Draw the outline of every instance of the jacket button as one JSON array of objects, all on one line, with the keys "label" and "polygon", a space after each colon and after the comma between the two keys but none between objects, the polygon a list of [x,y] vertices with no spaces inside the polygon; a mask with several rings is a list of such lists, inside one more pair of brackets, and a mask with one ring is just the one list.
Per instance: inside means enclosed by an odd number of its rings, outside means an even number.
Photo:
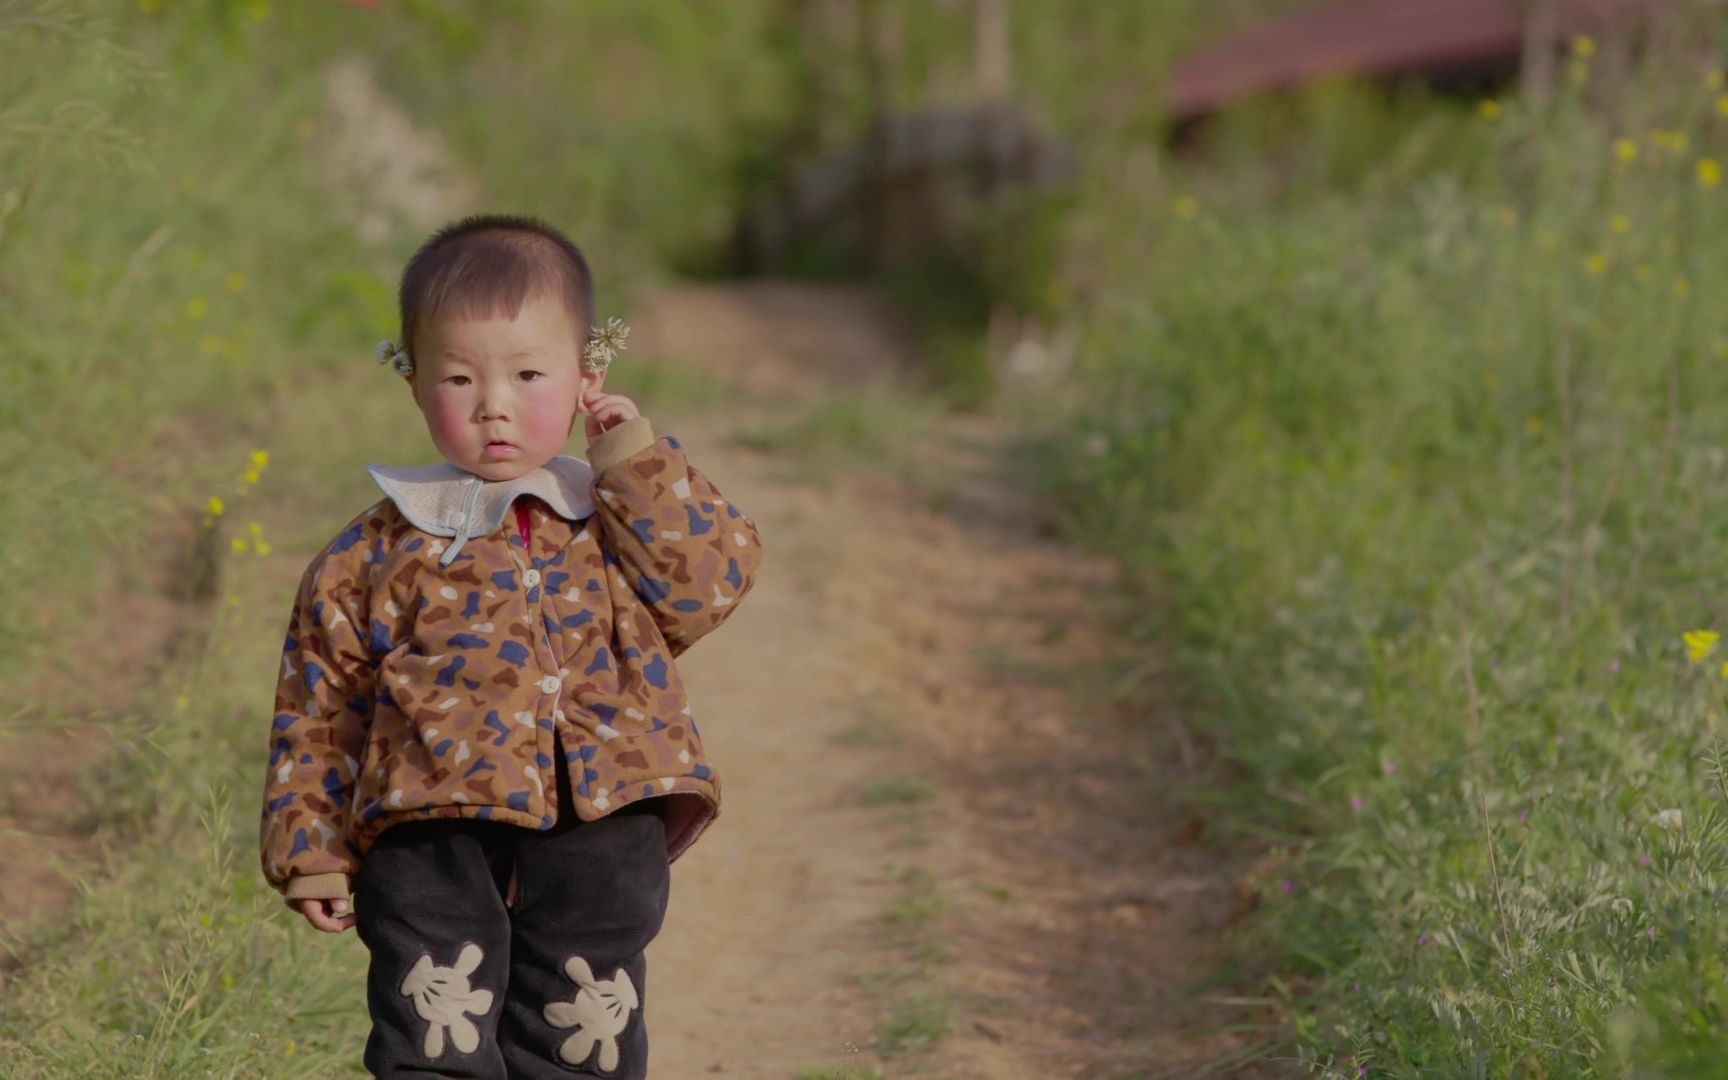
[{"label": "jacket button", "polygon": [[560,682],[557,676],[549,675],[541,679],[540,688],[544,694],[553,694],[557,692],[560,686]]},{"label": "jacket button", "polygon": [[523,575],[523,581],[525,586],[530,589],[536,587],[540,584],[541,578],[540,572],[535,569],[527,569]]}]

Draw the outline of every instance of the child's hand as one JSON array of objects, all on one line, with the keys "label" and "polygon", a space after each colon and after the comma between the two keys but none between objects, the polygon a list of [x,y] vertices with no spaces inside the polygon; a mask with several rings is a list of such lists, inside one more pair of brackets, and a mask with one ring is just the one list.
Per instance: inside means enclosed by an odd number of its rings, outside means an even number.
[{"label": "child's hand", "polygon": [[354,925],[358,918],[351,911],[350,901],[346,899],[328,899],[310,898],[292,902],[292,906],[301,912],[310,924],[319,930],[330,933],[341,933]]},{"label": "child's hand", "polygon": [[582,403],[585,413],[585,429],[590,447],[608,429],[640,415],[638,408],[632,400],[622,395],[605,393],[596,389],[583,394]]}]

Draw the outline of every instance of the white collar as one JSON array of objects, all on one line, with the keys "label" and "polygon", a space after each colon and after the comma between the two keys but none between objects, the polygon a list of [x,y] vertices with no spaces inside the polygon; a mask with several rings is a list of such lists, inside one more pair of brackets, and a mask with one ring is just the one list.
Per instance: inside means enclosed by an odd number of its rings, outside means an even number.
[{"label": "white collar", "polygon": [[588,490],[594,473],[588,461],[569,455],[558,455],[543,465],[510,481],[487,481],[449,462],[415,467],[366,466],[370,475],[406,518],[418,528],[431,534],[456,538],[440,557],[440,564],[447,567],[469,537],[493,533],[503,521],[506,512],[518,496],[529,493],[542,499],[560,516],[573,522],[589,517],[595,510]]}]

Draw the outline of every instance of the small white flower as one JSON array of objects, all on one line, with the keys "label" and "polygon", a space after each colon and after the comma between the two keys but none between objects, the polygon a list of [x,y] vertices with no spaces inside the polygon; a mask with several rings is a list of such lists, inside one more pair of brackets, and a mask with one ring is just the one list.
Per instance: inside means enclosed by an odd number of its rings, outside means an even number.
[{"label": "small white flower", "polygon": [[1628,916],[1632,913],[1633,907],[1632,901],[1628,898],[1622,897],[1614,899],[1611,903],[1611,909],[1615,914],[1623,917]]},{"label": "small white flower", "polygon": [[376,357],[379,363],[387,363],[399,373],[405,376],[412,374],[414,370],[413,361],[405,346],[386,339],[378,342],[376,349]]},{"label": "small white flower", "polygon": [[1683,818],[1682,811],[1676,807],[1660,811],[1655,817],[1655,824],[1664,830],[1676,832],[1683,830]]},{"label": "small white flower", "polygon": [[600,372],[606,371],[617,353],[625,350],[629,328],[620,318],[613,317],[608,319],[604,328],[593,328],[593,335],[584,352],[584,362],[589,369]]}]

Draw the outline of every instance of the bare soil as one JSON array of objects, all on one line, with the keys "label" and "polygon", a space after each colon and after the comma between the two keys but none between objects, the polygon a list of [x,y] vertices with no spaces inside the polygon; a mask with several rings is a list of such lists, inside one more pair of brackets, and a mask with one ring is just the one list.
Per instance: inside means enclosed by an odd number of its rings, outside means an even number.
[{"label": "bare soil", "polygon": [[[650,952],[649,1021],[657,1076],[789,1077],[808,1067],[961,1078],[1185,1076],[1245,1045],[1244,1035],[1207,1032],[1244,1017],[1188,992],[1210,970],[1243,908],[1237,868],[1203,840],[1205,824],[1162,796],[1185,765],[1138,695],[1129,705],[1083,689],[1121,662],[1115,566],[1056,540],[1027,486],[1008,471],[1007,433],[989,417],[949,417],[913,448],[911,471],[807,469],[729,440],[740,417],[678,415],[659,422],[760,526],[768,553],[755,591],[730,622],[679,661],[725,791],[723,816],[677,866],[667,927]],[[908,382],[908,341],[869,294],[763,282],[757,285],[674,289],[656,296],[638,322],[642,346],[693,368],[739,373],[771,412],[795,412],[865,384]],[[894,1017],[937,1000],[946,1032],[924,1044],[891,1036]],[[925,917],[908,905],[907,881],[924,881]]]}]

